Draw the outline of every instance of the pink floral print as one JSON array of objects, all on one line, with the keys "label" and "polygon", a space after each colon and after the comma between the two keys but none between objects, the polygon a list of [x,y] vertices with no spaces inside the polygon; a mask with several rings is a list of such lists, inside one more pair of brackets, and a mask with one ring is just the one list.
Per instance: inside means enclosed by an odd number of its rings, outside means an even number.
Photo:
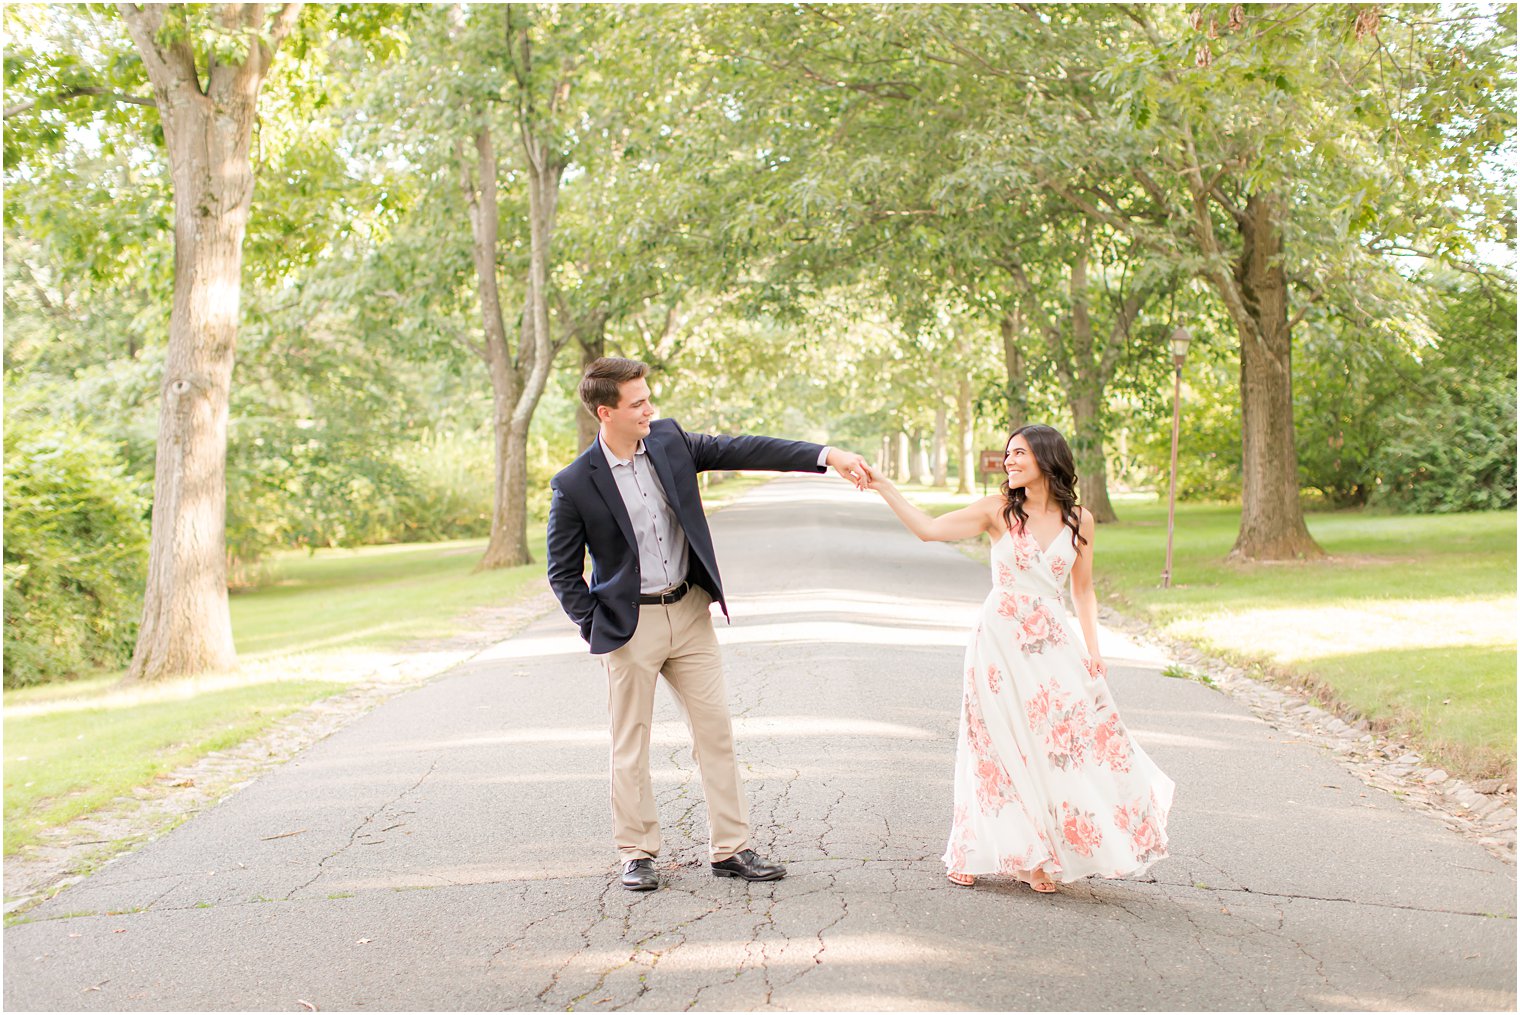
[{"label": "pink floral print", "polygon": [[1122,832],[1128,833],[1130,840],[1130,849],[1141,862],[1165,855],[1165,838],[1162,819],[1157,818],[1154,793],[1145,807],[1138,802],[1116,806],[1112,823]]},{"label": "pink floral print", "polygon": [[1026,534],[1021,532],[1017,537],[1012,538],[1010,542],[1013,566],[1020,571],[1026,571],[1032,568],[1039,556],[1038,543]]},{"label": "pink floral print", "polygon": [[1103,836],[1091,812],[1078,810],[1063,802],[1061,806],[1061,830],[1066,843],[1074,852],[1083,857],[1091,857],[1103,840]]},{"label": "pink floral print", "polygon": [[1044,652],[1047,647],[1066,644],[1068,637],[1049,607],[1043,602],[1036,602],[1021,622],[1017,635],[1019,646],[1023,652],[1032,654]]},{"label": "pink floral print", "polygon": [[1121,726],[1117,714],[1110,713],[1104,721],[1096,726],[1093,732],[1092,752],[1096,762],[1107,766],[1115,772],[1123,773],[1130,771],[1130,744],[1128,735]]},{"label": "pink floral print", "polygon": [[1041,738],[1050,762],[1060,769],[1069,769],[1080,766],[1092,748],[1093,734],[1088,702],[1061,693],[1059,689],[1050,685],[1042,685],[1026,703],[1026,716],[1030,732]]},{"label": "pink floral print", "polygon": [[965,699],[966,739],[975,758],[976,796],[981,812],[994,815],[1014,798],[1009,773],[999,758],[988,733],[975,694],[968,694]]}]

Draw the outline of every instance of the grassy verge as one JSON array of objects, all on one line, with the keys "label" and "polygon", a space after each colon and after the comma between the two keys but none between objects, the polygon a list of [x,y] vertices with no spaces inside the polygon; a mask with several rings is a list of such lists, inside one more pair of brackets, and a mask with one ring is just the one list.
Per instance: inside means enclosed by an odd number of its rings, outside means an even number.
[{"label": "grassy verge", "polygon": [[[1148,501],[1117,504],[1121,522],[1099,528],[1096,575],[1106,602],[1144,619],[1165,634],[1307,688],[1415,741],[1442,766],[1471,778],[1514,777],[1516,699],[1516,517],[1510,511],[1431,516],[1382,515],[1363,511],[1310,513],[1307,525],[1329,557],[1321,561],[1274,564],[1232,564],[1224,561],[1238,530],[1239,508],[1217,505],[1185,505],[1178,507],[1172,589],[1159,588],[1165,545],[1166,505]],[[968,501],[935,490],[911,489],[910,494],[932,512],[941,513]]]},{"label": "grassy verge", "polygon": [[[528,532],[536,563],[517,568],[476,572],[485,540],[395,545],[279,554],[269,565],[264,584],[231,597],[232,624],[243,671],[238,675],[185,679],[144,687],[122,688],[119,672],[4,692],[4,854],[9,856],[38,841],[38,835],[148,786],[176,768],[260,734],[281,717],[365,679],[365,667],[352,665],[356,657],[400,652],[409,642],[447,637],[461,630],[461,618],[474,608],[512,603],[542,588],[545,529],[540,524]],[[740,475],[711,484],[703,496],[709,510],[718,509],[772,476]]]}]

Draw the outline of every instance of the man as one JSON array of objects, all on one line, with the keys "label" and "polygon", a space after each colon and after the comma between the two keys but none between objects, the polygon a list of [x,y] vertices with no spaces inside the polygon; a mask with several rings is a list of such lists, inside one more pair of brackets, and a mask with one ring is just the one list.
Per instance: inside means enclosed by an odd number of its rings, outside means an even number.
[{"label": "man", "polygon": [[[688,434],[672,419],[655,420],[643,362],[604,356],[587,366],[579,390],[581,401],[600,423],[598,439],[553,479],[548,531],[548,578],[558,600],[607,669],[611,734],[612,806],[615,844],[622,862],[620,882],[628,890],[645,891],[659,887],[653,864],[662,844],[649,767],[649,747],[655,682],[663,673],[690,732],[709,815],[711,868],[715,876],[770,882],[785,876],[785,867],[762,860],[750,846],[747,806],[740,781],[720,656],[708,606],[715,601],[728,613],[696,474],[706,470],[754,470],[822,472],[827,464],[863,490],[868,477],[861,456],[814,444],[761,437]],[[588,548],[594,565],[589,587],[584,576],[584,557]]]}]

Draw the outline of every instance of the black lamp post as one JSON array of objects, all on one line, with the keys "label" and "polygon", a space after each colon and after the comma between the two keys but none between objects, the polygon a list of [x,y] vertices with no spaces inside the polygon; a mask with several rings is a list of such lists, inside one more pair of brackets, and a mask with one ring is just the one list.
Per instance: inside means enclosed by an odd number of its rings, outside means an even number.
[{"label": "black lamp post", "polygon": [[1169,491],[1169,503],[1165,567],[1162,577],[1162,588],[1169,588],[1171,583],[1178,461],[1178,450],[1180,426],[1180,385],[1183,365],[1192,336],[1185,327],[1179,327],[1173,333],[1170,342],[1174,365],[1174,413],[1171,442],[1171,461]]}]

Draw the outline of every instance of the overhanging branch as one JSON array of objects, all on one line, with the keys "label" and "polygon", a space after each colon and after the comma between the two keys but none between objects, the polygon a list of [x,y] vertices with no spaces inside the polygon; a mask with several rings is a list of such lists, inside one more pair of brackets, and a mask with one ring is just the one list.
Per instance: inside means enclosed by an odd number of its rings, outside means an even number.
[{"label": "overhanging branch", "polygon": [[[74,98],[90,96],[106,96],[124,103],[156,108],[158,104],[154,98],[127,94],[113,89],[98,87],[73,87],[56,93],[50,97],[58,101],[66,101]],[[2,116],[7,119],[33,109],[46,95],[21,101],[5,107]]]}]

